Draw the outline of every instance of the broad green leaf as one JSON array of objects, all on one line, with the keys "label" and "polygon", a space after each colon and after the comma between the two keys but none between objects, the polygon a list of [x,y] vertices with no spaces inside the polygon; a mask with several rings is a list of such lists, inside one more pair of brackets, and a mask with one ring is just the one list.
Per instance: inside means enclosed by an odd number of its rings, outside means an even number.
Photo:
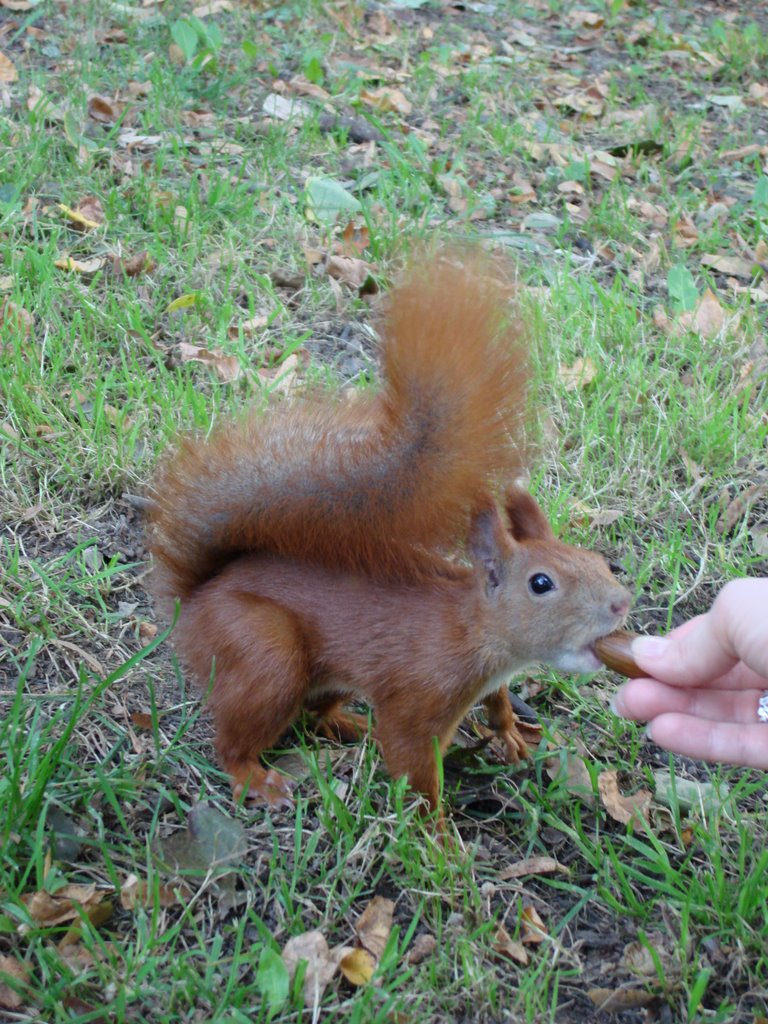
[{"label": "broad green leaf", "polygon": [[681,263],[670,268],[667,277],[667,285],[670,298],[675,308],[676,312],[689,311],[695,308],[699,296],[694,279],[690,271]]},{"label": "broad green leaf", "polygon": [[186,60],[190,61],[196,52],[199,40],[198,32],[188,20],[180,19],[171,26],[171,34],[174,41],[180,48]]},{"label": "broad green leaf", "polygon": [[276,1009],[283,1005],[288,998],[290,987],[290,980],[288,970],[280,954],[270,947],[265,946],[260,955],[256,978],[258,987],[262,995],[271,1008]]},{"label": "broad green leaf", "polygon": [[360,202],[338,182],[331,178],[311,177],[306,182],[306,193],[309,218],[324,224],[334,224],[339,216],[359,212],[362,208]]}]

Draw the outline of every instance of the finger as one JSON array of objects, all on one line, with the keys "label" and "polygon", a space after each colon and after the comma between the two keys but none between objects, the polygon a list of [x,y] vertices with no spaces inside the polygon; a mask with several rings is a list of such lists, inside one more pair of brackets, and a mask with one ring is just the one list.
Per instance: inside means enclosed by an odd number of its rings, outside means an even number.
[{"label": "finger", "polygon": [[765,640],[768,617],[768,579],[741,579],[727,584],[720,593],[709,612],[670,634],[667,638],[641,637],[633,642],[632,653],[639,665],[648,675],[672,684],[684,686],[710,685],[713,680],[723,680],[741,660],[752,670],[750,686],[755,687],[755,676],[759,678],[758,686],[768,687],[768,645]]},{"label": "finger", "polygon": [[716,722],[753,724],[757,722],[757,707],[762,691],[741,691],[680,688],[649,679],[634,679],[620,687],[614,696],[613,707],[618,714],[634,720],[649,721],[663,714],[674,712]]},{"label": "finger", "polygon": [[694,758],[712,762],[736,764],[761,769],[768,769],[768,727],[764,722],[750,725],[711,722],[682,714],[663,714],[652,721],[649,727],[649,734],[654,743],[670,751]]}]

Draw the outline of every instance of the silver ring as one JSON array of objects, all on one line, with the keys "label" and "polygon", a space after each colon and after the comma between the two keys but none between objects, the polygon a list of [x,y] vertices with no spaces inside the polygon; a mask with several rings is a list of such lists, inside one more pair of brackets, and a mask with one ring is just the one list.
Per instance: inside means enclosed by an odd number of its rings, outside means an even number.
[{"label": "silver ring", "polygon": [[768,723],[768,690],[759,697],[757,711],[758,720],[765,723]]}]

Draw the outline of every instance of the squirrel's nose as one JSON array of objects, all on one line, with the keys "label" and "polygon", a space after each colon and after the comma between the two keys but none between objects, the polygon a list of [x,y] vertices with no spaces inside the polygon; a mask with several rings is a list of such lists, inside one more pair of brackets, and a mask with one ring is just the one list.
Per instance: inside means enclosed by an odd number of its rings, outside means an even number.
[{"label": "squirrel's nose", "polygon": [[624,617],[630,609],[630,601],[628,597],[623,597],[623,598],[615,600],[611,603],[610,608],[613,613],[618,616]]}]

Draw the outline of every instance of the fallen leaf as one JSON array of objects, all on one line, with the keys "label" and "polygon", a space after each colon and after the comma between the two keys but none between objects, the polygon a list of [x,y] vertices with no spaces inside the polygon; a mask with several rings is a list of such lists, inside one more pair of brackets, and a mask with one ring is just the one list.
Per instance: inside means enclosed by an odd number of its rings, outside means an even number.
[{"label": "fallen leaf", "polygon": [[612,509],[595,509],[578,500],[571,500],[570,505],[570,516],[571,522],[596,527],[604,527],[613,524],[625,514],[622,510]]},{"label": "fallen leaf", "polygon": [[360,290],[371,277],[372,268],[366,261],[352,257],[340,255],[329,255],[326,264],[326,271],[328,275],[343,284],[354,290]]},{"label": "fallen leaf", "polygon": [[182,882],[172,886],[166,884],[150,885],[147,880],[141,879],[134,874],[130,874],[121,885],[120,892],[120,901],[123,908],[129,910],[135,909],[139,907],[150,908],[157,906],[162,907],[170,907],[184,905],[192,893],[191,889]]},{"label": "fallen leaf", "polygon": [[730,501],[717,525],[718,532],[722,534],[730,532],[745,515],[751,507],[753,503],[764,495],[768,493],[768,483],[752,484]]},{"label": "fallen leaf", "polygon": [[99,227],[104,222],[103,211],[100,220],[93,219],[86,214],[83,210],[69,207],[62,203],[58,203],[58,208],[73,224],[77,228],[83,231],[88,231]]},{"label": "fallen leaf", "polygon": [[219,350],[211,350],[184,342],[180,342],[178,346],[178,352],[183,362],[199,362],[212,367],[221,381],[225,383],[230,383],[238,380],[242,372],[239,360],[235,355],[226,355]]},{"label": "fallen leaf", "polygon": [[641,820],[648,821],[651,798],[650,791],[643,789],[629,796],[622,795],[619,790],[617,775],[616,771],[602,771],[598,777],[598,789],[602,804],[613,819],[624,824],[631,823],[634,830],[642,829]]},{"label": "fallen leaf", "polygon": [[551,857],[543,856],[521,859],[502,871],[499,875],[499,880],[503,881],[528,875],[539,874],[559,873],[570,874],[569,869]]},{"label": "fallen leaf", "polygon": [[654,1002],[657,997],[641,989],[622,989],[592,988],[587,991],[587,996],[600,1012],[619,1012],[648,1006]]},{"label": "fallen leaf", "polygon": [[98,95],[90,96],[87,106],[87,111],[90,118],[100,123],[112,125],[116,123],[122,115],[125,109],[125,104],[121,103],[113,102],[102,96]]},{"label": "fallen leaf", "polygon": [[319,85],[309,81],[304,76],[298,75],[292,78],[287,84],[290,91],[298,95],[307,96],[324,102],[330,98],[329,92]]},{"label": "fallen leaf", "polygon": [[523,944],[537,945],[545,941],[548,937],[548,933],[545,925],[542,919],[536,910],[532,905],[527,905],[523,907],[520,917],[521,935],[521,940]]},{"label": "fallen leaf", "polygon": [[34,325],[34,318],[27,310],[10,300],[7,300],[0,305],[0,335],[7,336],[15,331],[25,339],[30,338]]},{"label": "fallen leaf", "polygon": [[499,926],[494,936],[493,949],[496,954],[504,958],[519,964],[525,966],[529,963],[530,957],[522,942],[512,939],[509,935],[507,931],[503,926]]},{"label": "fallen leaf", "polygon": [[360,94],[361,101],[382,112],[394,112],[407,115],[412,112],[412,105],[401,90],[387,86],[382,86],[373,90],[362,90]]},{"label": "fallen leaf", "polygon": [[574,363],[569,366],[560,366],[558,373],[559,377],[567,391],[572,391],[586,386],[594,380],[598,372],[597,366],[590,357],[578,357]]},{"label": "fallen leaf", "polygon": [[605,22],[604,16],[597,12],[585,9],[578,8],[574,8],[565,15],[567,22],[576,28],[596,29],[602,27]]},{"label": "fallen leaf", "polygon": [[698,229],[688,214],[682,214],[675,224],[672,231],[674,240],[681,247],[688,248],[694,245],[698,242]]},{"label": "fallen leaf", "polygon": [[410,950],[408,956],[408,963],[411,965],[416,965],[431,957],[437,948],[437,940],[431,933],[422,933],[416,937]]},{"label": "fallen leaf", "polygon": [[341,254],[348,256],[359,256],[369,247],[371,239],[369,229],[365,226],[357,228],[351,220],[347,225],[342,234],[341,241]]},{"label": "fallen leaf", "polygon": [[144,273],[149,273],[155,269],[156,265],[152,256],[145,250],[126,258],[115,256],[113,259],[113,268],[116,273],[123,273],[129,277],[134,277]]},{"label": "fallen leaf", "polygon": [[264,101],[262,105],[262,110],[265,115],[283,121],[295,120],[300,123],[309,116],[312,110],[311,106],[301,100],[285,97],[272,92]]},{"label": "fallen leaf", "polygon": [[[302,961],[306,962],[303,984],[303,991],[305,1002],[312,1007],[319,1005],[325,989],[338,969],[339,961],[342,957],[330,949],[322,932],[318,930],[313,930],[289,939],[282,951],[282,958],[292,980],[297,968]],[[343,955],[353,951],[346,949]]]},{"label": "fallen leaf", "polygon": [[673,983],[679,980],[681,973],[681,965],[680,952],[676,941],[671,935],[657,931],[645,931],[643,941],[635,941],[627,944],[623,950],[621,966],[632,973],[655,981],[659,978],[658,968],[660,963],[664,977]]},{"label": "fallen leaf", "polygon": [[705,97],[707,101],[715,105],[727,108],[732,111],[742,111],[745,107],[744,99],[741,95],[735,94],[710,94]]},{"label": "fallen leaf", "polygon": [[747,279],[753,278],[754,262],[740,257],[712,254],[706,254],[701,257],[701,265],[717,272]]},{"label": "fallen leaf", "polygon": [[0,52],[0,82],[9,84],[18,80],[18,73],[14,64],[4,53]]},{"label": "fallen leaf", "polygon": [[376,961],[380,960],[385,948],[392,928],[394,909],[394,902],[382,896],[376,896],[369,903],[354,926],[360,944],[369,951]]},{"label": "fallen leaf", "polygon": [[[114,889],[98,889],[96,884],[67,884],[52,894],[44,890],[22,895],[21,899],[34,923],[38,926],[48,928],[71,921],[79,921],[82,915],[89,916],[98,916],[99,910],[112,912],[110,897],[114,895]],[[18,929],[21,934],[26,934],[30,929],[30,925],[22,924]]]},{"label": "fallen leaf", "polygon": [[375,961],[368,950],[361,948],[351,950],[342,957],[339,962],[339,968],[350,983],[358,987],[362,986],[370,982],[377,966]]},{"label": "fallen leaf", "polygon": [[68,256],[64,256],[54,261],[54,264],[58,269],[67,270],[86,276],[92,275],[99,271],[105,264],[105,257],[95,257],[85,260],[79,260]]},{"label": "fallen leaf", "polygon": [[725,311],[714,293],[708,288],[698,303],[692,315],[692,325],[702,338],[713,338],[722,330],[725,320]]},{"label": "fallen leaf", "polygon": [[582,754],[586,754],[586,750],[579,740],[575,742],[578,752],[567,750],[567,744],[562,736],[555,734],[554,739],[563,746],[558,754],[547,759],[545,765],[548,776],[554,781],[562,781],[567,791],[576,796],[588,806],[594,806],[595,800],[591,776]]},{"label": "fallen leaf", "polygon": [[[24,963],[9,955],[0,954],[0,974],[16,981],[21,988],[26,987],[26,983],[30,973],[30,968],[28,964]],[[25,997],[4,981],[0,985],[0,1007],[7,1009],[19,1009],[25,1001]]]}]

